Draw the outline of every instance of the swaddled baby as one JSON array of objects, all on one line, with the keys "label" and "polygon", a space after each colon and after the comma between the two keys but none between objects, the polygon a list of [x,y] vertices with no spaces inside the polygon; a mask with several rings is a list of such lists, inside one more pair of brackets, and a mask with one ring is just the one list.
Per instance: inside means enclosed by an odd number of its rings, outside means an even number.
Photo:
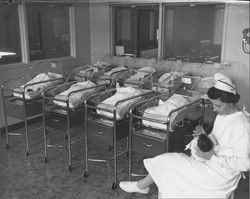
[{"label": "swaddled baby", "polygon": [[200,134],[198,138],[198,146],[201,151],[206,152],[210,151],[213,147],[213,144],[210,138],[205,134]]},{"label": "swaddled baby", "polygon": [[214,146],[214,144],[212,140],[206,135],[208,134],[201,134],[196,138],[195,138],[187,145],[186,146],[186,154],[189,155],[190,155],[197,160],[202,161],[206,161],[205,159],[201,158],[194,153],[193,150],[195,145],[197,145],[201,151],[206,152],[210,151]]}]

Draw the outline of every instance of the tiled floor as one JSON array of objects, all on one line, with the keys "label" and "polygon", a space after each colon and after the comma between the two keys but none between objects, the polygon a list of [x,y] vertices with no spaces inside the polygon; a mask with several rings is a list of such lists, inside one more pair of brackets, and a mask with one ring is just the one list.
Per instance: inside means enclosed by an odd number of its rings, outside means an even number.
[{"label": "tiled floor", "polygon": [[[41,131],[30,136],[30,144],[31,152],[30,156],[25,156],[24,138],[20,137],[10,137],[10,147],[7,151],[5,148],[5,135],[1,133],[0,146],[0,199],[86,199],[141,199],[157,199],[157,187],[152,185],[150,194],[146,195],[134,194],[128,194],[119,189],[112,190],[111,187],[114,177],[112,164],[104,163],[98,163],[90,162],[89,167],[89,176],[85,179],[83,174],[85,170],[84,159],[84,142],[79,143],[74,146],[72,151],[73,155],[73,164],[72,171],[68,171],[67,160],[67,152],[62,149],[49,149],[49,158],[47,163],[44,162],[43,153],[43,136]],[[247,174],[247,179],[241,181],[235,195],[235,199],[245,199],[249,198],[249,175]],[[123,156],[118,161],[118,181],[127,179],[128,175],[127,157]],[[102,146],[90,143],[90,153],[92,156],[94,152],[99,151],[106,156],[113,155],[106,146]],[[63,138],[63,134],[57,131],[53,130],[49,134],[51,137],[50,141]],[[31,129],[41,126],[41,122],[32,125]],[[138,167],[142,167],[140,164]]]}]

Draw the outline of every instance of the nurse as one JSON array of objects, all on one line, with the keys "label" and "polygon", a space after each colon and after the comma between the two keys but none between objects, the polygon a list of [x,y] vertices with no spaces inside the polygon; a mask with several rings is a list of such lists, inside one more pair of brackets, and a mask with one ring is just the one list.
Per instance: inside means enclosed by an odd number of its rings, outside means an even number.
[{"label": "nurse", "polygon": [[209,136],[216,140],[218,147],[214,148],[207,152],[203,152],[195,145],[193,153],[206,161],[200,161],[181,153],[167,153],[151,158],[144,160],[144,165],[148,172],[146,177],[138,181],[122,181],[119,185],[122,190],[129,193],[136,193],[147,194],[150,190],[150,184],[155,183],[158,188],[158,197],[163,199],[170,198],[228,198],[236,188],[241,177],[241,173],[250,169],[250,136],[249,119],[245,112],[238,110],[235,104],[237,103],[240,97],[236,90],[235,86],[228,77],[220,73],[214,74],[215,85],[208,90],[208,97],[212,104],[214,110],[217,114],[212,131]]}]

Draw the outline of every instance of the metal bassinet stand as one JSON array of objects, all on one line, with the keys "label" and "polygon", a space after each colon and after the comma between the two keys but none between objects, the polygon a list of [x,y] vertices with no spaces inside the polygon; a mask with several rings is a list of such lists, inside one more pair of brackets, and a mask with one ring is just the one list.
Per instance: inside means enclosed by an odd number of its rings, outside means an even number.
[{"label": "metal bassinet stand", "polygon": [[[57,82],[57,83],[65,81],[63,77],[59,78],[43,81],[32,83],[25,84],[23,87],[23,91],[14,91],[22,97],[17,97],[13,95],[13,85],[18,84],[15,82],[21,83],[19,82],[26,83],[28,80],[24,78],[9,80],[3,83],[1,87],[2,91],[3,108],[4,116],[5,127],[6,137],[6,149],[10,148],[9,147],[9,136],[25,136],[25,142],[26,150],[25,154],[27,157],[30,153],[29,146],[29,136],[28,123],[28,119],[35,116],[39,116],[42,112],[42,96],[40,95],[30,99],[27,99],[25,92],[27,88],[31,87],[32,86],[40,84]],[[18,119],[24,121],[24,125],[25,129],[24,134],[22,133],[9,132],[8,127],[8,117],[10,117]],[[41,129],[36,129],[38,130],[34,130],[34,132],[39,130]]]},{"label": "metal bassinet stand", "polygon": [[[97,106],[99,103],[111,96],[115,93],[116,89],[111,89],[102,93],[90,96],[85,102],[85,137],[86,135],[85,144],[85,158],[86,156],[84,177],[87,177],[89,174],[89,161],[104,162],[110,162],[110,160],[114,160],[114,181],[112,185],[112,189],[115,189],[117,186],[117,158],[124,154],[128,154],[128,149],[117,155],[117,141],[128,137],[129,127],[129,120],[127,112],[122,119],[118,120],[116,116],[117,110],[118,105],[129,100],[142,98],[142,100],[152,95],[153,91],[148,91],[142,94],[117,101],[113,107],[112,110],[98,107]],[[88,151],[88,140],[90,136],[100,143],[103,143],[109,146],[113,147],[113,157],[109,159],[104,160],[100,159],[89,158]],[[108,119],[107,117],[97,114],[97,109],[112,113],[113,117]],[[101,119],[106,120],[106,122],[101,120]]]},{"label": "metal bassinet stand", "polygon": [[[44,161],[47,162],[48,160],[48,148],[66,148],[68,155],[68,170],[70,171],[72,168],[72,161],[71,146],[86,138],[82,135],[81,138],[76,139],[72,141],[71,134],[71,129],[74,127],[79,126],[84,124],[85,108],[83,103],[74,108],[70,108],[69,101],[72,95],[76,94],[80,92],[88,92],[92,89],[96,89],[96,93],[97,92],[101,91],[106,88],[105,85],[101,84],[99,85],[80,89],[72,91],[67,94],[66,99],[55,99],[55,96],[63,91],[67,90],[70,86],[76,83],[76,81],[72,82],[68,82],[64,84],[57,87],[51,87],[45,91],[43,99],[43,112],[44,146]],[[47,143],[48,132],[48,127],[58,129],[66,132],[64,137],[67,141],[67,145],[55,145]],[[66,107],[59,106],[54,103],[55,101],[65,103]],[[91,94],[87,93],[85,97]]]},{"label": "metal bassinet stand", "polygon": [[[161,121],[156,119],[143,117],[143,114],[146,108],[150,107],[155,103],[151,103],[156,101],[162,97],[170,97],[170,94],[160,94],[162,95],[155,96],[149,99],[147,99],[136,104],[130,109],[129,147],[129,179],[130,181],[132,176],[144,176],[147,174],[136,174],[132,172],[132,151],[134,150],[135,152],[148,157],[154,157],[154,156],[174,150],[169,148],[171,142],[170,137],[182,130],[187,130],[187,128],[184,121],[186,114],[190,113],[194,108],[200,104],[200,99],[195,100],[190,102],[189,103],[172,110],[168,115],[166,121]],[[147,127],[142,124],[142,120],[145,120],[162,124],[166,124],[166,129],[164,130],[151,127]],[[154,136],[150,134],[155,134],[159,135],[160,134],[165,136]],[[171,119],[174,114],[177,114],[173,120]]]}]

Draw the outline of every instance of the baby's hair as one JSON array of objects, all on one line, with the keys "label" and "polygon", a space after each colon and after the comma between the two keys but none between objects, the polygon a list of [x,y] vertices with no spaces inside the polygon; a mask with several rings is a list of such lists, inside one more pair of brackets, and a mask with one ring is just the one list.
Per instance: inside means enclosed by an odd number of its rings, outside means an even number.
[{"label": "baby's hair", "polygon": [[198,140],[198,145],[200,149],[204,152],[208,152],[209,151],[213,148],[213,144],[209,137],[205,134],[200,134]]},{"label": "baby's hair", "polygon": [[238,102],[240,98],[240,95],[237,93],[235,94],[221,90],[214,87],[213,87],[209,88],[209,89],[207,93],[209,98],[213,100],[219,99],[223,102],[228,103],[232,103],[234,104]]}]

